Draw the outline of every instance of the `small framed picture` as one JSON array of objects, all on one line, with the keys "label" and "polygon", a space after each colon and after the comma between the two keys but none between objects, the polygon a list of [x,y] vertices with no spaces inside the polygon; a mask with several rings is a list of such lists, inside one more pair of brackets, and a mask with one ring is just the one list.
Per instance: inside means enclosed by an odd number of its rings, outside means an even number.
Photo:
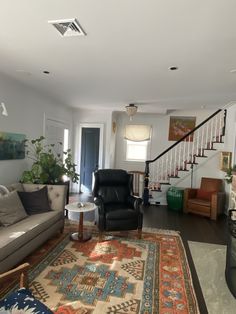
[{"label": "small framed picture", "polygon": [[227,170],[231,167],[231,163],[232,153],[230,152],[221,152],[220,159],[220,170],[225,171],[223,172],[227,172]]}]

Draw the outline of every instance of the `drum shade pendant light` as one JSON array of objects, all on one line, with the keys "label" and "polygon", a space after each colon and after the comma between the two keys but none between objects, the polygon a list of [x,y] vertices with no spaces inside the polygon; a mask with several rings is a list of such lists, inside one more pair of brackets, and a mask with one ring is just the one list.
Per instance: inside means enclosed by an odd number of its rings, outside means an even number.
[{"label": "drum shade pendant light", "polygon": [[132,121],[132,118],[137,112],[138,107],[137,106],[133,104],[130,104],[125,107],[126,108],[126,112],[129,117],[130,117],[130,121]]}]

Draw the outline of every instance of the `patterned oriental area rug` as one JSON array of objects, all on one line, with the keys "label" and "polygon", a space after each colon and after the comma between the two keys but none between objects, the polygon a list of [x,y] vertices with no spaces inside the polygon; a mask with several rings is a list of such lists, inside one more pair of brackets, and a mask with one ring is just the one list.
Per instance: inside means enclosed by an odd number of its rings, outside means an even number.
[{"label": "patterned oriental area rug", "polygon": [[181,238],[177,232],[159,231],[155,233],[143,232],[142,240],[136,239],[134,233],[130,233],[128,237],[106,236],[100,243],[95,233],[92,239],[84,243],[70,241],[69,233],[54,245],[47,244],[41,248],[41,261],[39,257],[40,253],[34,254],[27,259],[33,266],[29,273],[29,287],[35,297],[43,302],[57,314],[120,314],[127,313],[134,314],[139,313],[146,314],[150,313],[169,314],[179,313],[184,314],[190,313],[194,314],[199,312],[190,272]]}]

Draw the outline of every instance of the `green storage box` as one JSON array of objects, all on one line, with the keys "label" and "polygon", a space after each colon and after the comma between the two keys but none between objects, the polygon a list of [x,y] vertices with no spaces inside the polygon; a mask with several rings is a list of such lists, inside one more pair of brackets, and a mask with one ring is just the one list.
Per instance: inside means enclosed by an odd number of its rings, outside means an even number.
[{"label": "green storage box", "polygon": [[168,209],[178,211],[182,211],[183,207],[184,189],[185,188],[175,187],[170,187],[167,192],[166,197],[167,197],[167,201]]}]

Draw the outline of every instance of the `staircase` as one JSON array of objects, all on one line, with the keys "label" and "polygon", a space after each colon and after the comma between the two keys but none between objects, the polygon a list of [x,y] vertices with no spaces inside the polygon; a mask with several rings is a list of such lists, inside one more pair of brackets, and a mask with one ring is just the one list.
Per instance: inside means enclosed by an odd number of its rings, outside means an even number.
[{"label": "staircase", "polygon": [[195,165],[202,163],[209,156],[205,153],[208,151],[217,151],[215,144],[223,143],[223,138],[225,134],[226,115],[227,113],[226,109],[219,109],[214,113],[193,129],[155,158],[152,160],[147,160],[145,163],[145,169],[144,192],[143,197],[144,205],[150,204],[153,193],[160,193],[167,188],[162,187],[173,185],[172,184],[174,180],[176,185],[176,179],[183,178],[183,176],[188,175]]}]

